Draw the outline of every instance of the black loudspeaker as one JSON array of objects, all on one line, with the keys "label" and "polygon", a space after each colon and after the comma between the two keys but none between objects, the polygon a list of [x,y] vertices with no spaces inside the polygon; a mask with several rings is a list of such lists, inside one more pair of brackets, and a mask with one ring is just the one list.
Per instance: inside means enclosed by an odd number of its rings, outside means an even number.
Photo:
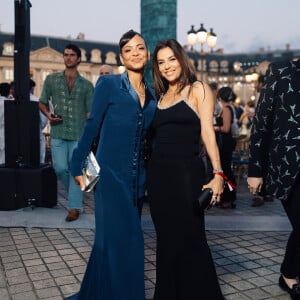
[{"label": "black loudspeaker", "polygon": [[18,168],[18,176],[17,180],[18,184],[18,190],[20,194],[21,199],[29,206],[47,207],[49,208],[54,207],[57,203],[57,178],[54,170],[52,166],[46,164],[38,168]]},{"label": "black loudspeaker", "polygon": [[20,200],[19,196],[16,192],[16,169],[11,168],[7,168],[1,167],[0,170],[1,193],[0,200],[0,210],[13,210],[18,209],[24,207],[23,203]]},{"label": "black loudspeaker", "polygon": [[4,109],[5,127],[5,166],[9,168],[22,167],[40,167],[40,120],[38,103],[31,101],[19,103],[12,101],[5,101]]},{"label": "black loudspeaker", "polygon": [[38,168],[0,168],[0,181],[3,187],[0,199],[0,210],[13,210],[28,207],[45,207],[50,208],[57,205],[57,178],[54,170],[51,165],[46,164]]},{"label": "black loudspeaker", "polygon": [[14,77],[15,97],[15,101],[20,102],[30,101],[27,100],[29,93],[29,83],[30,77],[29,73],[30,57],[31,40],[30,31],[30,11],[31,5],[30,1],[26,0],[19,0],[15,2],[15,22],[14,59]]},{"label": "black loudspeaker", "polygon": [[15,20],[14,63],[14,75],[15,101],[5,101],[5,166],[9,168],[20,167],[39,167],[40,164],[39,159],[40,148],[39,139],[39,112],[38,103],[30,101],[30,94],[29,57],[31,45],[30,26],[30,12],[31,4],[29,0],[19,0],[15,2]]}]

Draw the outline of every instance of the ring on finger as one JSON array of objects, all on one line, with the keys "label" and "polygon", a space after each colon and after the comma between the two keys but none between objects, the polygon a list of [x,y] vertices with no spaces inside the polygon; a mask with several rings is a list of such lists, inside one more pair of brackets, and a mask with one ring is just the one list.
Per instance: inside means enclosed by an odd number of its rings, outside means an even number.
[{"label": "ring on finger", "polygon": [[217,196],[215,195],[212,196],[213,204],[216,204],[217,200]]}]

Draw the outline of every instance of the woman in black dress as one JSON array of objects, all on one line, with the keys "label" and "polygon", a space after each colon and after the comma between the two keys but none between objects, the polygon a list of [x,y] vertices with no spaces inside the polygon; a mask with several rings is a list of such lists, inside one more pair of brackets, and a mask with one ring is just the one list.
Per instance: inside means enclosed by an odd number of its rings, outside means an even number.
[{"label": "woman in black dress", "polygon": [[[234,120],[235,115],[234,108],[232,103],[236,99],[236,95],[230,87],[223,87],[219,89],[217,96],[221,104],[222,108],[220,115],[223,121],[221,126],[214,126],[217,138],[219,149],[222,167],[226,175],[235,187],[236,186],[236,182],[232,166],[232,155],[234,150],[236,146],[236,138],[234,138],[231,131],[231,127]],[[220,208],[236,208],[236,189],[230,189],[226,186],[222,195],[220,203]]]},{"label": "woman in black dress", "polygon": [[[223,180],[220,159],[213,126],[214,99],[211,90],[207,84],[197,81],[194,69],[181,45],[174,39],[159,42],[154,50],[152,66],[155,90],[160,99],[152,125],[154,134],[153,148],[148,167],[148,193],[151,212],[157,235],[157,251],[155,300],[164,300],[169,299],[176,300],[223,299],[218,282],[214,265],[205,235],[204,212],[197,205],[197,198],[203,188],[210,188],[214,191],[211,202],[220,201],[220,196],[223,191]],[[205,182],[205,169],[203,161],[199,155],[202,141],[204,143],[215,173],[210,182]]]}]

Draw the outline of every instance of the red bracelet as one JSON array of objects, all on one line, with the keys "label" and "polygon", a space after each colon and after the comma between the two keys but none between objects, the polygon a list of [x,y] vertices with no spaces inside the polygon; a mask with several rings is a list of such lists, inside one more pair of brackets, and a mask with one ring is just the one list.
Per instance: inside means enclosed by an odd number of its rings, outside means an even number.
[{"label": "red bracelet", "polygon": [[214,172],[215,175],[217,175],[221,176],[224,180],[226,184],[227,184],[230,191],[234,190],[236,187],[228,178],[223,172]]}]

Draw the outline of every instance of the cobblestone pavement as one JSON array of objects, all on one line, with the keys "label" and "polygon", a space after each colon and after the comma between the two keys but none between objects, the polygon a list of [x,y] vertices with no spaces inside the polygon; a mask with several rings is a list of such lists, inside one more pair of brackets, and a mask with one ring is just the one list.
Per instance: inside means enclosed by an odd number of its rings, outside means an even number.
[{"label": "cobblestone pavement", "polygon": [[[59,300],[78,291],[90,253],[94,237],[94,229],[88,229],[76,228],[72,229],[60,228],[30,228],[0,227],[0,300],[33,300],[37,299]],[[290,299],[288,295],[278,287],[279,270],[289,232],[284,228],[265,231],[264,228],[252,230],[251,226],[238,230],[222,230],[222,224],[220,224],[221,230],[210,230],[208,225],[207,237],[214,260],[222,290],[226,299]],[[256,217],[276,218],[280,217],[285,218],[280,202],[276,200],[259,207],[251,207],[251,197],[248,193],[244,183],[238,189],[238,200],[236,209],[226,209],[214,208],[207,212],[207,219],[225,222],[222,218],[228,216],[232,218],[239,217],[255,222]],[[155,281],[155,251],[156,237],[152,226],[144,226],[145,248],[145,273],[146,299],[152,299]],[[85,197],[84,204],[85,214],[93,214],[93,202],[90,195]],[[66,207],[65,191],[60,187],[58,193],[59,206]],[[149,217],[149,209],[146,203],[143,213],[143,217]]]}]

